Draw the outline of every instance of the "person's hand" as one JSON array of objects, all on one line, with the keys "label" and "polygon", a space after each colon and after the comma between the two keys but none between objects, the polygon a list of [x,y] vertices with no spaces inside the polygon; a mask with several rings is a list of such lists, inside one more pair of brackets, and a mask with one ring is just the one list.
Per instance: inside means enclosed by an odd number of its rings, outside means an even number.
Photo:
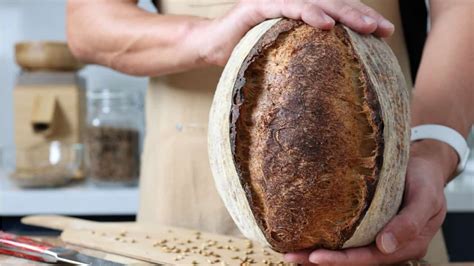
[{"label": "person's hand", "polygon": [[[306,264],[310,263],[323,264],[388,264],[423,258],[427,251],[428,245],[440,227],[446,215],[446,201],[443,190],[447,178],[455,166],[455,154],[442,144],[438,142],[424,143],[419,142],[412,145],[412,150],[407,171],[405,193],[401,210],[381,231],[376,238],[376,243],[366,247],[352,248],[340,251],[334,251],[321,249],[309,251],[285,254],[285,260]],[[447,152],[449,159],[440,157],[440,151],[436,152],[438,145]]]},{"label": "person's hand", "polygon": [[389,37],[394,31],[394,25],[374,10],[357,0],[241,0],[232,10],[225,15],[213,20],[206,20],[199,23],[192,32],[189,38],[189,42],[199,53],[199,58],[207,64],[220,65],[224,65],[227,61],[234,47],[247,31],[259,23],[267,19],[282,17],[301,20],[312,26],[322,29],[329,30],[334,26],[336,21],[341,23],[362,34],[374,34],[380,37]]}]

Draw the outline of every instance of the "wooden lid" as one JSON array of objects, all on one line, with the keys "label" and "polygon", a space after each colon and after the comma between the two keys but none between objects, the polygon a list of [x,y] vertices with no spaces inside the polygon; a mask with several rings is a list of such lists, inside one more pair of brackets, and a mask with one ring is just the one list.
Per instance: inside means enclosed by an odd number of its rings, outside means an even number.
[{"label": "wooden lid", "polygon": [[85,66],[81,63],[73,56],[65,42],[45,41],[33,41],[31,42],[20,42],[15,45],[15,55],[17,64],[25,70],[30,71],[45,71],[43,70],[52,71],[77,71]]}]

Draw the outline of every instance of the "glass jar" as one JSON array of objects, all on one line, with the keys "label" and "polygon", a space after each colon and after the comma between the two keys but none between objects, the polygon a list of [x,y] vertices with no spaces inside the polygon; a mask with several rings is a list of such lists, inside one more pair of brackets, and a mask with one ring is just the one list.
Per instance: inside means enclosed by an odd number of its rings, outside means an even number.
[{"label": "glass jar", "polygon": [[140,149],[141,137],[143,130],[143,110],[140,99],[140,93],[132,90],[112,89],[96,89],[88,92],[88,115],[86,131],[87,160],[89,168],[89,175],[94,182],[98,185],[113,186],[117,185],[122,186],[129,186],[136,185],[138,180],[140,164],[139,160],[140,156]]},{"label": "glass jar", "polygon": [[84,167],[83,144],[74,144],[62,143],[58,141],[53,141],[48,143],[42,143],[32,147],[28,148],[9,147],[0,149],[0,172],[7,174],[16,185],[23,188],[43,188],[64,186],[74,181],[82,181],[84,178]]}]

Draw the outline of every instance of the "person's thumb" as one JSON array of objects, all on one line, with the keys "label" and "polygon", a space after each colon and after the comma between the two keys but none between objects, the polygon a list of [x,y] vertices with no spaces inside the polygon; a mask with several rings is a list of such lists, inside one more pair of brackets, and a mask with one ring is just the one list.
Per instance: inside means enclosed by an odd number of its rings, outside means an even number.
[{"label": "person's thumb", "polygon": [[387,254],[393,253],[419,235],[429,220],[438,212],[439,208],[437,203],[436,196],[427,189],[420,189],[416,190],[410,191],[405,199],[405,205],[401,210],[383,229],[378,235],[376,239],[376,244],[378,248],[382,253]]},{"label": "person's thumb", "polygon": [[393,253],[406,243],[415,238],[420,233],[421,229],[420,222],[418,218],[410,215],[406,213],[400,213],[399,215],[395,216],[392,220],[378,235],[376,239],[376,243],[377,247],[381,252],[385,254],[389,254]]}]

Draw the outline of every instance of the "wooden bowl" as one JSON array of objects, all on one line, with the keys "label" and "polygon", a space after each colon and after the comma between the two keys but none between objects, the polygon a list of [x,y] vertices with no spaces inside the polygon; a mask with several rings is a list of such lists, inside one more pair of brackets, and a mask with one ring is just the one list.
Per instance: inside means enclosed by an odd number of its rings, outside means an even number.
[{"label": "wooden bowl", "polygon": [[25,70],[32,71],[77,71],[85,66],[81,63],[73,56],[65,42],[43,41],[32,41],[30,42],[20,42],[15,45],[15,55],[17,64]]}]

